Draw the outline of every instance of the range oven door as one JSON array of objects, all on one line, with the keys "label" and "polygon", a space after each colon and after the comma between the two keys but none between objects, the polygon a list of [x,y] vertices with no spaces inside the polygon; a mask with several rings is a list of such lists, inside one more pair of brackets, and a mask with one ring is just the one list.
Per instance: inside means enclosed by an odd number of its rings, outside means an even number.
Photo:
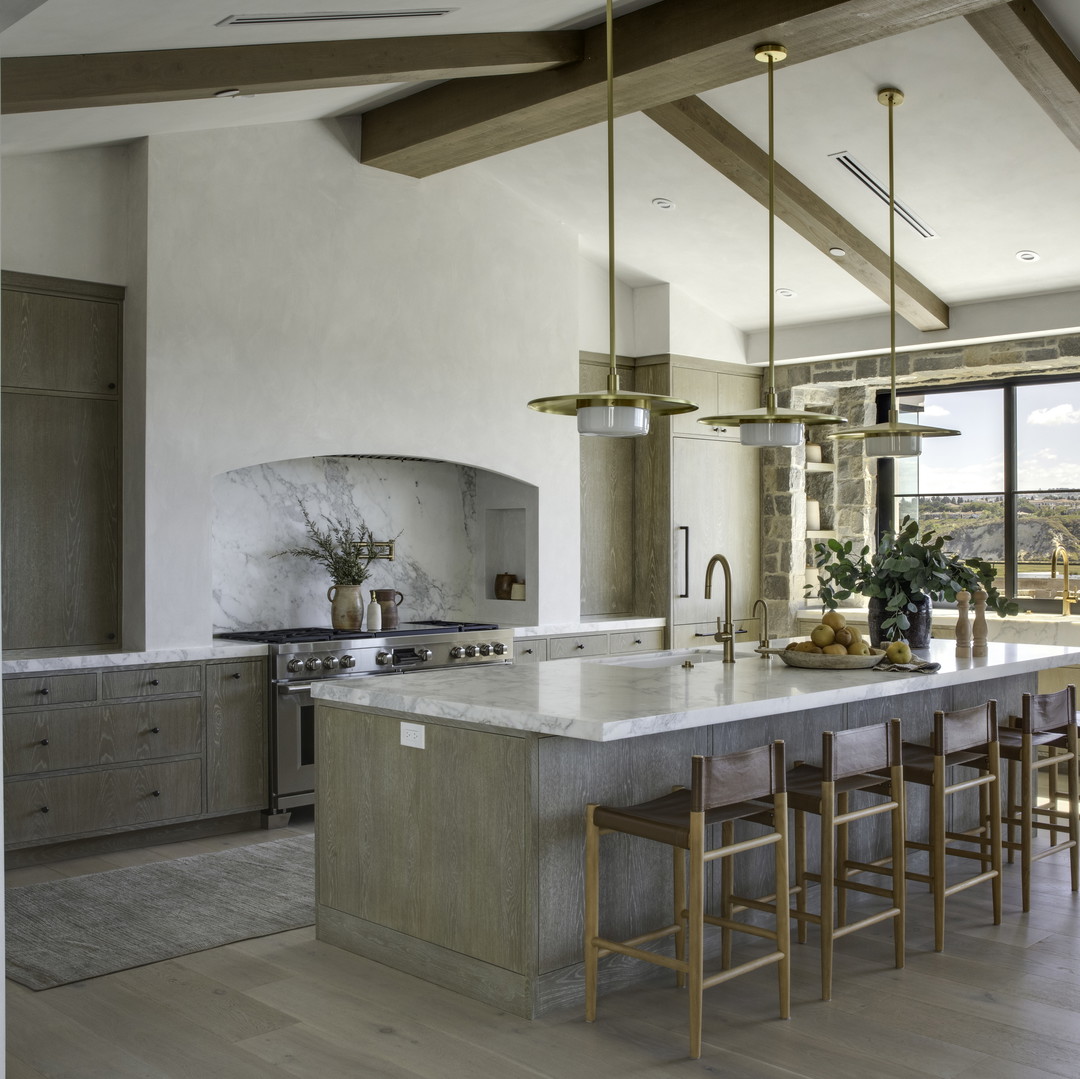
[{"label": "range oven door", "polygon": [[275,688],[274,714],[271,732],[271,772],[270,776],[271,810],[277,812],[314,803],[315,771],[315,735],[314,704],[310,694],[309,683],[279,684]]}]

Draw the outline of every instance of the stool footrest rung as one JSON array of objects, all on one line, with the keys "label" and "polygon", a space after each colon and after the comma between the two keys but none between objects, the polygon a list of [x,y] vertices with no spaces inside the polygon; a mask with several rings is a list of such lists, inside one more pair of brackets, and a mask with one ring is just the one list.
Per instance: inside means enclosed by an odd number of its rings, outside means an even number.
[{"label": "stool footrest rung", "polygon": [[991,870],[963,880],[945,888],[944,893],[946,897],[953,895],[975,885],[995,878],[999,875],[996,870]]},{"label": "stool footrest rung", "polygon": [[596,937],[591,942],[598,948],[597,957],[601,958],[610,954],[615,953],[638,959],[681,972],[687,972],[688,968],[686,962],[658,952],[654,952],[634,947],[627,943],[622,942],[610,941],[604,938]]},{"label": "stool footrest rung", "polygon": [[878,913],[856,922],[850,923],[834,928],[833,933],[834,938],[845,936],[852,932],[877,924],[892,918],[899,917],[901,913],[899,909],[894,907]]},{"label": "stool footrest rung", "polygon": [[704,978],[702,984],[703,988],[708,988],[729,980],[742,974],[751,972],[765,966],[780,962],[785,958],[785,952],[776,951],[708,976]]}]

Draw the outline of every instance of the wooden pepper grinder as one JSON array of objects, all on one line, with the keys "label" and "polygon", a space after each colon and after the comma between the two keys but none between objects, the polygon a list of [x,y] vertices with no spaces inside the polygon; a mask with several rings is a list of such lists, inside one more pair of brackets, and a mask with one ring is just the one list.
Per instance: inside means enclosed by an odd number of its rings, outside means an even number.
[{"label": "wooden pepper grinder", "polygon": [[985,611],[986,609],[987,593],[981,589],[974,592],[973,596],[975,611],[972,630],[972,657],[985,657],[987,653],[987,627]]},{"label": "wooden pepper grinder", "polygon": [[955,654],[957,658],[971,658],[971,643],[972,637],[969,619],[969,602],[972,595],[964,589],[956,593],[958,608],[958,614],[955,631],[956,647]]}]

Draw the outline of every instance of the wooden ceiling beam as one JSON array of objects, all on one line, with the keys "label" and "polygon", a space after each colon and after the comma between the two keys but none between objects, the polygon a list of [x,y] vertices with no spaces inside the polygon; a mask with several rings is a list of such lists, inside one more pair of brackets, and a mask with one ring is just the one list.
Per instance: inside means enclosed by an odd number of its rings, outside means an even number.
[{"label": "wooden ceiling beam", "polygon": [[391,83],[512,75],[541,71],[582,59],[583,37],[578,30],[369,39],[130,52],[5,58],[0,69],[0,108],[4,114],[207,98],[224,89],[238,89],[244,95]]},{"label": "wooden ceiling beam", "polygon": [[1015,0],[1009,3],[967,15],[968,21],[1012,73],[1076,147],[1080,149],[1080,62],[1032,0]]},{"label": "wooden ceiling beam", "polygon": [[[775,215],[887,304],[889,300],[889,256],[880,248],[778,163],[775,168]],[[768,206],[768,154],[701,99],[692,97],[643,110],[647,116],[761,204]],[[896,311],[919,331],[948,329],[949,308],[939,297],[900,266],[896,267]],[[843,248],[847,255],[835,259],[827,254],[832,247]]]},{"label": "wooden ceiling beam", "polygon": [[[761,67],[753,58],[753,46],[772,39],[788,46],[796,63],[806,61],[987,7],[1000,0],[768,0],[663,0],[614,20],[615,103],[620,116],[758,75]],[[453,80],[364,113],[361,162],[418,178],[604,121],[606,67],[603,25],[585,31],[584,60],[552,71],[467,82]]]}]

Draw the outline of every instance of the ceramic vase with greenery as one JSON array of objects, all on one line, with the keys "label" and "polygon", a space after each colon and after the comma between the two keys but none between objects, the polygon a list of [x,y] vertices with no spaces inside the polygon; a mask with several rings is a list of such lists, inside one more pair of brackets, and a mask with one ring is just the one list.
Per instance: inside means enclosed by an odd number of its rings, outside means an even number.
[{"label": "ceramic vase with greenery", "polygon": [[[874,553],[868,545],[855,554],[852,541],[841,542],[835,539],[816,543],[814,565],[819,570],[817,595],[824,607],[833,610],[856,594],[870,598],[872,614],[881,616],[871,620],[871,637],[877,620],[879,633],[874,646],[885,640],[905,639],[914,648],[929,646],[931,600],[955,601],[959,591],[986,591],[988,608],[1001,616],[1017,614],[1019,605],[1004,598],[994,586],[996,571],[991,564],[978,558],[965,559],[944,549],[951,536],[937,535],[930,526],[920,534],[919,522],[905,516],[897,530],[885,530]],[[807,585],[807,597],[811,597],[813,586]]]},{"label": "ceramic vase with greenery", "polygon": [[322,515],[322,525],[312,517],[301,500],[300,505],[311,546],[290,548],[277,553],[277,556],[288,555],[307,558],[323,566],[333,582],[326,595],[331,604],[331,622],[334,629],[361,629],[364,608],[362,586],[370,576],[370,563],[375,559],[372,532],[364,523]]}]

